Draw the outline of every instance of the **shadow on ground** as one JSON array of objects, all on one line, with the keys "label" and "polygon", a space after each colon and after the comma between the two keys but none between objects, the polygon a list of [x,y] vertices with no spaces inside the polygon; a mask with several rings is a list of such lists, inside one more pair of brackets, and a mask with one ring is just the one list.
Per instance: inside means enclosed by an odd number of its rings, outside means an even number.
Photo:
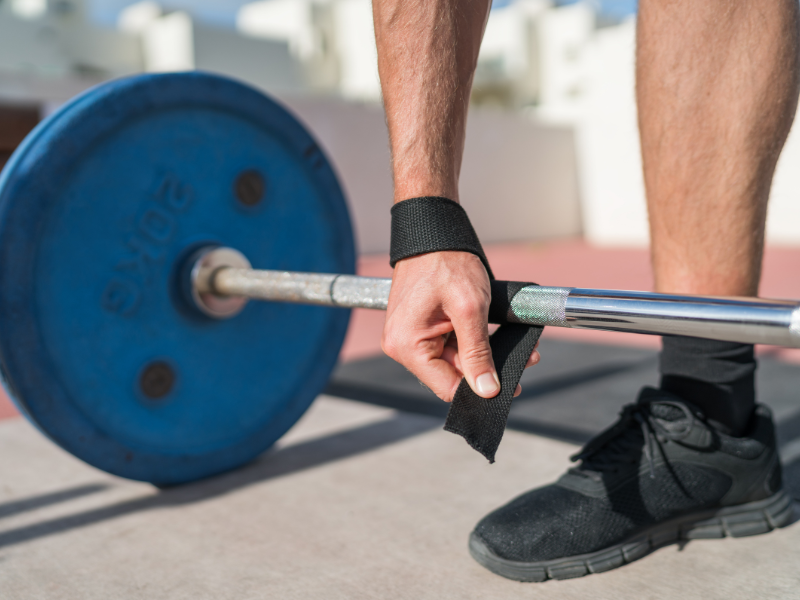
[{"label": "shadow on ground", "polygon": [[[384,356],[339,365],[326,391],[331,395],[396,409],[402,412],[385,420],[324,436],[268,452],[254,462],[233,472],[200,482],[162,490],[157,493],[119,503],[0,532],[0,547],[10,546],[141,511],[178,506],[204,500],[271,479],[288,475],[367,452],[441,427],[448,408],[401,367]],[[527,371],[522,380],[523,394],[514,402],[509,420],[509,428],[581,445],[614,421],[622,405],[632,402],[643,385],[652,385],[657,379],[656,352],[631,348],[548,341],[542,348],[543,359],[540,365]],[[758,377],[760,400],[773,409],[778,427],[779,442],[785,463],[784,476],[786,487],[796,500],[800,500],[800,401],[797,390],[800,379],[800,366],[785,364],[769,358],[761,360]],[[86,485],[0,505],[0,519],[105,491],[110,484]]]},{"label": "shadow on ground", "polygon": [[[252,463],[229,473],[199,482],[163,489],[157,493],[119,503],[0,532],[0,548],[91,525],[131,513],[192,503],[209,499],[258,483],[296,473],[373,450],[409,438],[438,427],[438,422],[414,415],[400,414],[381,421],[324,436],[268,452]],[[17,514],[104,491],[111,487],[108,483],[82,486],[0,505],[0,518]]]},{"label": "shadow on ground", "polygon": [[[583,443],[613,422],[622,406],[634,401],[642,386],[657,384],[657,352],[644,349],[547,340],[541,346],[542,360],[539,365],[526,371],[521,381],[523,394],[513,402],[508,427],[574,443]],[[440,401],[401,366],[383,355],[340,365],[334,373],[326,392],[333,395],[401,410],[440,417],[446,415],[448,405]],[[775,414],[781,446],[800,438],[800,366],[783,363],[768,357],[761,359],[757,376],[760,401],[771,407]]]},{"label": "shadow on ground", "polygon": [[[542,360],[539,365],[526,371],[521,381],[523,392],[513,403],[508,423],[509,428],[581,445],[614,422],[622,406],[634,401],[641,387],[658,383],[657,351],[644,349],[547,340],[541,344]],[[325,391],[331,395],[445,419],[448,406],[437,398],[400,365],[383,355],[339,365]],[[760,401],[772,408],[776,420],[779,445],[785,464],[785,484],[796,499],[800,498],[800,366],[781,362],[768,356],[760,359],[757,380]]]}]

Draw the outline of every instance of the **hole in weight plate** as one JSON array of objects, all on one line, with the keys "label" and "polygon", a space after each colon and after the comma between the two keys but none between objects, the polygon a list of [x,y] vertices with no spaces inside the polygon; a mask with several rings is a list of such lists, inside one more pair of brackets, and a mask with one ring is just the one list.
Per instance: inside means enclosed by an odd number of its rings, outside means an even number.
[{"label": "hole in weight plate", "polygon": [[252,170],[246,170],[239,175],[235,182],[235,193],[238,200],[244,205],[250,207],[257,205],[262,201],[265,191],[266,184],[264,179],[258,171]]},{"label": "hole in weight plate", "polygon": [[164,397],[172,390],[175,380],[175,375],[174,371],[170,365],[163,361],[155,361],[148,364],[143,370],[139,379],[139,384],[143,394],[148,398],[153,399],[159,399]]}]

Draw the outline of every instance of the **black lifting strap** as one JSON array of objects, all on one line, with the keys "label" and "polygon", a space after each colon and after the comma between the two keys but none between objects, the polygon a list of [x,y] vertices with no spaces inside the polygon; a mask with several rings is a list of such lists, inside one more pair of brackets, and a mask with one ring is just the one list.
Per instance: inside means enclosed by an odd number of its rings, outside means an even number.
[{"label": "black lifting strap", "polygon": [[544,328],[506,322],[513,297],[524,287],[536,284],[496,281],[477,236],[463,208],[449,199],[437,197],[421,197],[403,201],[392,206],[392,218],[390,263],[392,267],[401,259],[436,251],[464,251],[473,253],[481,259],[492,282],[492,296],[488,322],[502,324],[490,338],[490,346],[501,384],[501,391],[495,398],[485,399],[475,394],[464,378],[460,383],[450,407],[444,429],[460,435],[476,450],[493,463],[506,426],[514,392],[530,356]]}]

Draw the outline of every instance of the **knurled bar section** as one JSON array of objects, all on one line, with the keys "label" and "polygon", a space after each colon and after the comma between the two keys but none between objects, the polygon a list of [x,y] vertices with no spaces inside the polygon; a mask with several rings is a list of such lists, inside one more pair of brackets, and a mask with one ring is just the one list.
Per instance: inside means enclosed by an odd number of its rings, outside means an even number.
[{"label": "knurled bar section", "polygon": [[512,300],[508,315],[509,322],[513,322],[549,326],[569,327],[566,317],[566,300],[573,288],[568,288],[537,286],[527,286],[519,291]]}]

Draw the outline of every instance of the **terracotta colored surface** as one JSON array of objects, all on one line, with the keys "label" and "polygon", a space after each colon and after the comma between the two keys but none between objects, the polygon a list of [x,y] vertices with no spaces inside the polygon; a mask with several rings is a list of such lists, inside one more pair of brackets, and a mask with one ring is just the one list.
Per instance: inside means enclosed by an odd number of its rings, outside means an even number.
[{"label": "terracotta colored surface", "polygon": [[[643,290],[652,290],[652,277],[647,250],[626,248],[595,248],[580,240],[570,240],[544,244],[520,243],[487,247],[487,254],[497,277],[501,279],[529,281],[555,286]],[[765,255],[761,293],[763,297],[786,298],[800,298],[800,248],[769,248]],[[380,353],[380,339],[384,316],[382,311],[354,310],[349,331],[340,356],[344,362]],[[661,342],[657,336],[551,328],[545,330],[544,340],[550,338],[657,348]],[[359,273],[368,276],[390,277],[391,273],[387,255],[363,256],[359,262]],[[800,363],[800,350],[769,348],[759,348],[760,352],[766,352],[783,360]],[[0,391],[0,419],[16,415],[16,410]]]},{"label": "terracotta colored surface", "polygon": [[0,389],[0,420],[1,420],[19,415],[18,411],[7,397],[4,390]]},{"label": "terracotta colored surface", "polygon": [[[766,298],[800,299],[800,248],[774,247],[766,249],[763,267],[760,295]],[[800,349],[794,349],[771,347],[757,347],[758,352],[770,355],[784,361],[800,364]]]}]

